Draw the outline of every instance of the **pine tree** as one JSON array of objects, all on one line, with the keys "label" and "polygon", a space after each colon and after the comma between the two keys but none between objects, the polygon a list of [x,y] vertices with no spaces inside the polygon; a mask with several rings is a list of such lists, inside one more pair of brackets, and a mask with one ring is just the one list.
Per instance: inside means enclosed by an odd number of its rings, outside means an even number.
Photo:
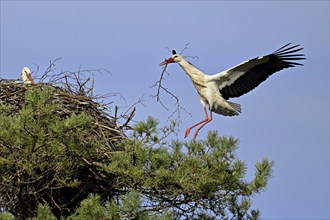
[{"label": "pine tree", "polygon": [[26,92],[24,104],[17,114],[12,114],[10,104],[0,104],[0,205],[3,210],[0,215],[0,219],[8,219],[8,215],[19,219],[90,219],[260,219],[260,211],[251,209],[252,197],[265,189],[270,178],[274,162],[266,159],[256,163],[255,177],[249,182],[245,178],[247,167],[246,163],[237,158],[238,139],[219,135],[216,131],[210,131],[204,140],[183,142],[178,140],[168,140],[168,136],[176,126],[174,122],[167,127],[159,127],[159,121],[149,116],[146,121],[136,123],[130,133],[114,140],[115,145],[109,145],[109,133],[113,128],[95,130],[96,119],[83,110],[68,114],[64,118],[62,106],[52,101],[58,92],[45,87],[41,89],[32,89]]}]

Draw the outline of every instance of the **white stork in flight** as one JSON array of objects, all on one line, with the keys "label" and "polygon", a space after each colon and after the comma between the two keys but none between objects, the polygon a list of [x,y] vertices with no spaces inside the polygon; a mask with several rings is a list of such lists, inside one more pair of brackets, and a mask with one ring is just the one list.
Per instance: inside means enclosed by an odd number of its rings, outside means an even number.
[{"label": "white stork in flight", "polygon": [[[305,59],[304,54],[298,54],[297,52],[303,49],[299,45],[291,46],[289,43],[270,54],[252,59],[244,62],[238,65],[214,75],[207,75],[186,60],[182,55],[178,54],[173,50],[173,56],[167,59],[159,65],[165,65],[171,63],[178,63],[191,79],[199,95],[200,101],[204,109],[205,115],[205,119],[190,127],[185,132],[184,138],[187,137],[192,129],[200,125],[194,134],[194,140],[197,136],[199,131],[208,123],[212,121],[212,112],[226,116],[234,116],[241,113],[241,107],[239,104],[228,101],[228,99],[242,96],[255,88],[264,81],[271,75],[280,70],[302,64],[295,61]],[[207,104],[209,106],[210,116],[209,116],[206,108]]]},{"label": "white stork in flight", "polygon": [[31,85],[35,84],[33,79],[32,78],[30,69],[27,67],[23,67],[21,73],[24,84],[33,84]]}]

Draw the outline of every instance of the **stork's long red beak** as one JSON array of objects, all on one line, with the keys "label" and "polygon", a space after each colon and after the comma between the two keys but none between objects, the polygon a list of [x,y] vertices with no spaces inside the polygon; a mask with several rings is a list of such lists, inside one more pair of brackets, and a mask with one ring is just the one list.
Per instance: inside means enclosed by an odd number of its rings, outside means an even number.
[{"label": "stork's long red beak", "polygon": [[32,74],[27,74],[28,79],[31,81],[31,84],[35,84],[33,79],[31,75]]},{"label": "stork's long red beak", "polygon": [[174,59],[173,58],[169,58],[167,59],[161,63],[160,62],[160,66],[162,66],[169,63],[173,63],[174,61]]}]

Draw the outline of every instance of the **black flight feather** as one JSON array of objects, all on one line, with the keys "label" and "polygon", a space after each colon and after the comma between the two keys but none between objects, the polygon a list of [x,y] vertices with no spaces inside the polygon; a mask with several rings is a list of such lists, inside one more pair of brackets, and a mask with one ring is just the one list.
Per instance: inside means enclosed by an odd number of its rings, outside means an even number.
[{"label": "black flight feather", "polygon": [[[220,92],[225,99],[237,97],[247,93],[255,88],[264,81],[272,74],[285,68],[293,67],[297,65],[304,65],[296,62],[290,62],[296,60],[301,60],[306,59],[303,54],[293,54],[303,49],[304,48],[297,48],[301,45],[297,45],[288,47],[291,43],[289,43],[280,48],[274,52],[260,59],[268,59],[268,61],[264,63],[256,65],[250,69],[233,83],[232,84],[221,89]],[[258,59],[258,57],[247,61],[249,62],[253,62]]]}]

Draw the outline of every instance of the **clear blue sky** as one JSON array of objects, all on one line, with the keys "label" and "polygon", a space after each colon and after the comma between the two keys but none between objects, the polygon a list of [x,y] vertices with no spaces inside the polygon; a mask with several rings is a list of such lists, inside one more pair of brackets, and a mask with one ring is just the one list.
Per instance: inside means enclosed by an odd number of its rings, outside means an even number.
[{"label": "clear blue sky", "polygon": [[[187,43],[191,43],[183,55],[198,56],[198,59],[189,59],[192,63],[208,74],[216,73],[233,66],[245,60],[272,52],[288,42],[301,44],[307,57],[303,67],[287,69],[276,74],[250,93],[233,101],[242,104],[243,113],[237,117],[226,117],[215,115],[213,122],[202,130],[199,137],[203,138],[208,130],[218,130],[221,135],[232,135],[240,139],[238,157],[248,162],[249,167],[248,178],[252,177],[255,162],[266,157],[276,162],[274,173],[267,190],[254,198],[253,206],[261,209],[263,219],[329,219],[329,1],[183,1],[179,2],[171,1],[155,2],[145,1],[1,1],[1,49],[0,78],[18,78],[22,66],[29,66],[33,72],[38,64],[43,72],[51,60],[62,57],[57,66],[57,71],[76,71],[80,65],[84,69],[107,68],[112,74],[97,75],[95,84],[97,93],[119,93],[126,98],[126,102],[119,97],[110,97],[109,101],[113,100],[120,106],[129,106],[143,96],[144,105],[138,105],[136,120],[146,119],[149,114],[160,119],[161,124],[165,125],[170,112],[165,111],[150,95],[156,93],[155,89],[148,88],[159,78],[162,70],[159,63],[171,55],[167,48],[181,50]],[[182,122],[178,138],[182,139],[185,128],[202,119],[204,115],[197,95],[189,79],[179,66],[173,64],[166,69],[171,73],[166,77],[165,86],[180,97],[181,105],[191,113],[192,117],[182,112]],[[166,104],[173,110],[173,100],[166,99]]]}]

